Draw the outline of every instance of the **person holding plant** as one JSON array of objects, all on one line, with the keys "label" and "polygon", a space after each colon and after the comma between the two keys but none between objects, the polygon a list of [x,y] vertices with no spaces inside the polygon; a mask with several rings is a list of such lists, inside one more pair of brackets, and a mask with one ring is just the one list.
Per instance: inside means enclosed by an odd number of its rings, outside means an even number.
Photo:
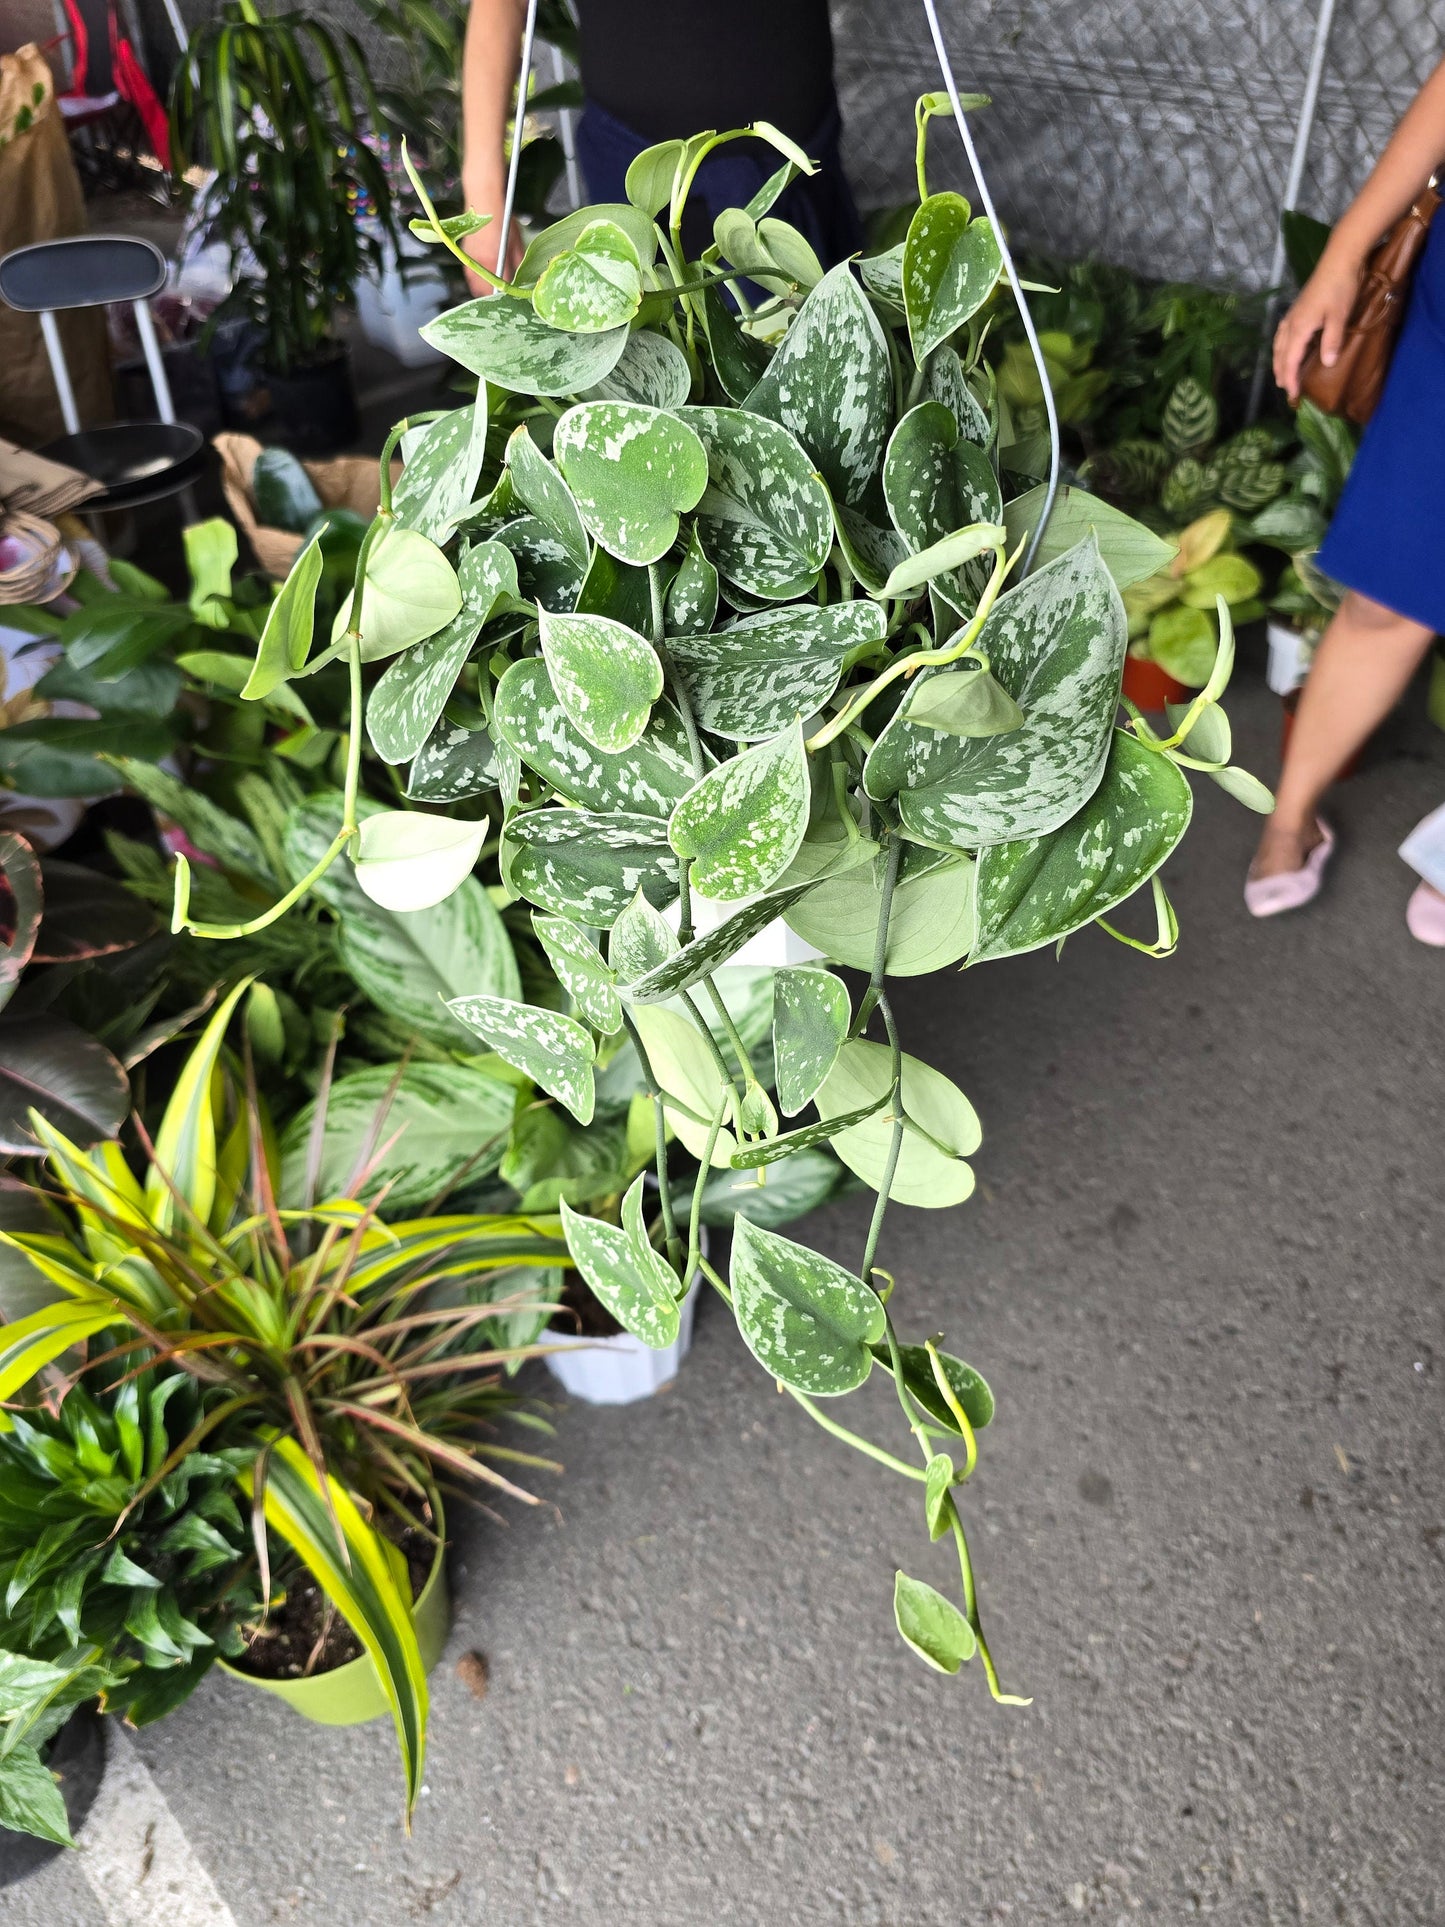
[{"label": "person holding plant", "polygon": [[[1277,793],[1244,890],[1248,909],[1261,918],[1302,906],[1316,897],[1335,845],[1334,834],[1317,813],[1321,795],[1402,695],[1435,635],[1445,627],[1445,279],[1445,220],[1436,220],[1421,258],[1409,309],[1379,406],[1365,434],[1317,565],[1348,590],[1322,640],[1302,694]],[[1369,254],[1381,235],[1410,207],[1445,155],[1445,67],[1442,61],[1408,109],[1364,187],[1334,229],[1318,265],[1276,333],[1274,373],[1292,402],[1298,402],[1305,355],[1316,340],[1324,365],[1334,366]],[[1422,881],[1406,914],[1411,932],[1425,942],[1445,946],[1445,897]]]},{"label": "person holding plant", "polygon": [[[592,202],[624,202],[626,169],[641,151],[659,141],[767,120],[795,140],[821,165],[818,174],[794,181],[771,211],[800,230],[826,265],[846,257],[862,244],[862,229],[839,162],[840,121],[833,81],[833,50],[826,0],[591,0],[579,5],[580,59],[585,105],[578,127],[578,155]],[[463,66],[463,187],[468,209],[500,219],[505,201],[505,144],[526,9],[525,0],[471,0]],[[683,233],[691,255],[711,241],[711,217],[723,208],[744,205],[777,168],[778,154],[761,142],[735,142],[707,159],[699,169]],[[497,265],[498,242],[494,226],[471,238],[467,249],[490,269]],[[515,224],[507,240],[505,271],[515,270],[525,245]],[[480,277],[470,277],[474,293],[489,291]]]}]

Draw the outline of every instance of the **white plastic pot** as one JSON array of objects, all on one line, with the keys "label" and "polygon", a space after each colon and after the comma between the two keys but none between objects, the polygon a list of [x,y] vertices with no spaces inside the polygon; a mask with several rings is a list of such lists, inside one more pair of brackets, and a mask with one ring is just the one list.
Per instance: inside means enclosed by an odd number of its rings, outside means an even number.
[{"label": "white plastic pot", "polygon": [[1303,684],[1313,652],[1313,639],[1283,623],[1269,621],[1266,627],[1268,647],[1267,683],[1270,689],[1280,696],[1286,696]]},{"label": "white plastic pot", "polygon": [[572,1397],[596,1405],[623,1405],[651,1396],[674,1378],[690,1345],[695,1305],[702,1280],[698,1274],[681,1302],[678,1339],[666,1349],[652,1349],[628,1332],[597,1338],[550,1328],[543,1336],[542,1343],[560,1348],[545,1355],[548,1368]]},{"label": "white plastic pot", "polygon": [[[821,959],[824,954],[791,929],[780,917],[768,924],[727,960],[729,966],[760,966],[781,967],[806,964]],[[744,906],[737,904],[719,904],[695,894],[692,900],[695,932],[699,935],[707,934]],[[680,914],[675,904],[665,913],[675,928]]]}]

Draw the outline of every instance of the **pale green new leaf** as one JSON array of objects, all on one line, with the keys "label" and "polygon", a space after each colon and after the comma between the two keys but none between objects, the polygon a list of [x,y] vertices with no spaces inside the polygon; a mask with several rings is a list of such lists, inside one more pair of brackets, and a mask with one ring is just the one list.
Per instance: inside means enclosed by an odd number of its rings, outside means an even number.
[{"label": "pale green new leaf", "polygon": [[886,1319],[878,1296],[858,1278],[825,1256],[759,1226],[741,1214],[735,1219],[730,1280],[739,1330],[752,1353],[773,1377],[805,1395],[834,1397],[852,1390],[866,1380],[873,1362],[868,1346],[882,1338]]},{"label": "pale green new leaf", "polygon": [[470,995],[448,1000],[448,1006],[461,1022],[482,1037],[497,1054],[568,1108],[581,1124],[590,1123],[593,1114],[595,1045],[589,1032],[572,1018],[538,1007],[498,997]]},{"label": "pale green new leaf", "polygon": [[492,827],[486,817],[474,823],[415,811],[380,811],[361,821],[353,863],[356,881],[367,897],[387,911],[406,913],[430,909],[452,895],[472,872]]},{"label": "pale green new leaf", "polygon": [[934,1670],[953,1676],[974,1653],[978,1642],[970,1624],[958,1607],[925,1583],[911,1578],[901,1570],[896,1573],[894,1605],[896,1625],[906,1644]]},{"label": "pale green new leaf", "polygon": [[[362,610],[361,659],[369,663],[389,657],[442,630],[462,608],[462,593],[455,570],[434,542],[415,530],[394,523],[379,537],[368,559]],[[353,597],[350,592],[336,615],[332,632],[333,653],[345,635],[350,622]]]},{"label": "pale green new leaf", "polygon": [[395,764],[417,757],[435,727],[480,631],[502,601],[517,594],[516,562],[508,549],[498,542],[484,541],[467,546],[456,569],[462,597],[462,610],[443,630],[390,662],[367,699],[366,722],[372,744],[384,761]]},{"label": "pale green new leaf", "polygon": [[982,523],[955,532],[895,565],[878,594],[886,600],[910,596],[934,578],[952,572],[980,555],[1006,544],[1009,532],[999,524]]},{"label": "pale green new leaf", "polygon": [[710,1124],[721,1102],[724,1106],[724,1127],[718,1131],[711,1161],[712,1168],[728,1169],[739,1144],[726,1124],[731,1114],[731,1087],[723,1084],[712,1054],[694,1022],[676,1009],[648,1005],[635,1008],[632,1015],[652,1072],[662,1092],[666,1122],[693,1157],[702,1160],[710,1134]]},{"label": "pale green new leaf", "polygon": [[[901,1153],[889,1195],[894,1201],[926,1208],[942,1208],[964,1201],[974,1189],[974,1173],[965,1160],[981,1143],[981,1129],[975,1110],[958,1087],[934,1068],[905,1053],[902,1059],[901,1089],[904,1126]],[[815,1099],[821,1117],[830,1118],[852,1112],[885,1096],[892,1081],[892,1054],[887,1046],[861,1038],[846,1043]],[[893,1134],[894,1114],[887,1106],[864,1121],[843,1131],[832,1141],[836,1154],[854,1173],[876,1189],[884,1176]]]},{"label": "pale green new leaf", "polygon": [[810,791],[801,720],[795,719],[791,728],[741,753],[705,775],[674,809],[669,825],[669,840],[678,857],[692,859],[692,879],[696,889],[718,902],[735,902],[764,892],[783,874],[796,853],[807,827]]},{"label": "pale green new leaf", "polygon": [[[911,844],[905,848],[890,913],[886,966],[889,976],[921,976],[960,960],[971,948],[975,939],[974,862],[963,853],[953,856]],[[882,904],[883,856],[875,861],[826,878],[783,915],[790,928],[837,963],[864,971],[872,968]]]},{"label": "pale green new leaf", "polygon": [[257,647],[255,662],[240,694],[246,700],[263,700],[305,667],[311,649],[315,622],[315,599],[324,564],[319,533],[304,546],[270,605]]}]

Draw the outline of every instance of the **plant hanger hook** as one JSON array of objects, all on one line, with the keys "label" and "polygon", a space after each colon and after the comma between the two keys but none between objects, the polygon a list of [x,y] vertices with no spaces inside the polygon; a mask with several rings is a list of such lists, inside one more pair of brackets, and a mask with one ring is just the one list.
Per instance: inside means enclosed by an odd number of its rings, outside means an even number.
[{"label": "plant hanger hook", "polygon": [[528,90],[533,59],[538,0],[528,0],[521,52],[512,140],[498,254],[495,273],[500,277],[505,277],[507,251],[516,195]]},{"label": "plant hanger hook", "polygon": [[994,232],[1042,388],[1050,439],[1050,470],[1042,512],[1027,549],[1021,574],[1026,576],[1031,570],[1055,504],[1059,485],[1061,457],[1059,422],[1049,376],[1034,322],[967,123],[934,0],[923,0],[943,80],[978,192]]}]

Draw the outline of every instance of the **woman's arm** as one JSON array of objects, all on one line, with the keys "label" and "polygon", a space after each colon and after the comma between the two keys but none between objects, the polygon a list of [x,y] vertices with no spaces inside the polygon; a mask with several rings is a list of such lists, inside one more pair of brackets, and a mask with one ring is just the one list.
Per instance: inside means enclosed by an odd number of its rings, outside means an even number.
[{"label": "woman's arm", "polygon": [[1311,343],[1318,335],[1324,366],[1334,366],[1368,254],[1394,222],[1410,207],[1435,169],[1445,160],[1445,64],[1443,60],[1410,105],[1361,191],[1336,226],[1317,267],[1278,330],[1274,346],[1274,367],[1277,380],[1293,402],[1298,400],[1301,364]]},{"label": "woman's arm", "polygon": [[[526,0],[471,0],[465,40],[462,79],[462,115],[463,137],[462,186],[466,209],[492,216],[492,224],[463,243],[464,248],[491,269],[496,267],[506,183],[504,147],[519,59]],[[524,245],[515,222],[508,239],[504,271],[509,277],[520,260]],[[488,294],[488,286],[477,277],[468,277],[473,293]]]}]

